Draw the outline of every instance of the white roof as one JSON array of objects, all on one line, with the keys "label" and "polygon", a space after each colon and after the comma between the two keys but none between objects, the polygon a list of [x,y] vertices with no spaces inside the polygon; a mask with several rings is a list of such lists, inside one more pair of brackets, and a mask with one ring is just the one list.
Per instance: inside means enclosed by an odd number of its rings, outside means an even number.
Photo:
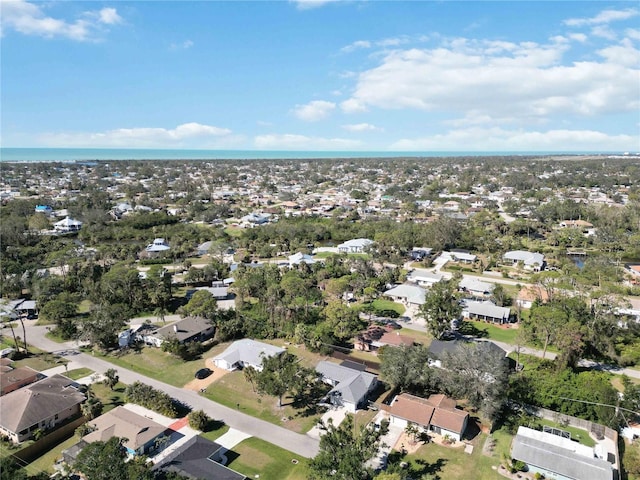
[{"label": "white roof", "polygon": [[515,251],[510,251],[504,254],[504,258],[515,261],[522,261],[526,265],[536,265],[541,266],[544,262],[544,255],[538,253],[519,250]]},{"label": "white roof", "polygon": [[404,298],[410,303],[417,304],[421,305],[425,303],[425,299],[426,291],[421,287],[415,285],[409,284],[402,284],[384,292],[384,295],[394,297]]},{"label": "white roof", "polygon": [[369,239],[363,238],[359,238],[357,239],[353,239],[345,242],[339,245],[338,248],[363,248],[373,244],[373,241]]},{"label": "white roof", "polygon": [[466,290],[476,292],[491,292],[495,289],[495,284],[488,282],[484,282],[473,278],[465,277],[459,282],[459,287]]},{"label": "white roof", "polygon": [[479,302],[467,300],[465,309],[468,313],[486,317],[507,319],[510,315],[510,309],[506,307],[500,307],[489,301]]},{"label": "white roof", "polygon": [[417,282],[421,281],[424,282],[437,283],[443,279],[443,275],[439,273],[432,272],[425,269],[416,269],[407,274],[407,280],[413,282]]},{"label": "white roof", "polygon": [[311,264],[315,263],[315,261],[312,256],[307,254],[303,254],[302,252],[299,252],[295,254],[290,256],[289,257],[288,259],[290,264],[297,264],[295,265],[302,263]]},{"label": "white roof", "polygon": [[243,339],[235,342],[213,360],[225,360],[230,366],[240,362],[251,365],[260,366],[264,357],[271,357],[285,352],[284,348],[279,347],[249,339]]},{"label": "white roof", "polygon": [[475,261],[477,257],[476,255],[468,253],[462,252],[449,252],[450,257],[462,260],[471,261]]},{"label": "white roof", "polygon": [[55,226],[63,227],[80,226],[81,226],[83,222],[75,220],[67,216],[64,219],[59,221],[55,223]]}]

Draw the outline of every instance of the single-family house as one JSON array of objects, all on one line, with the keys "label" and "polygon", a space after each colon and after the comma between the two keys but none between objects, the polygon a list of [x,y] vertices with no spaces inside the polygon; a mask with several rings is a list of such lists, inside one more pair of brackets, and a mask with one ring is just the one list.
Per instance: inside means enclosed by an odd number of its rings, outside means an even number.
[{"label": "single-family house", "polygon": [[469,277],[464,277],[459,284],[459,290],[464,293],[476,298],[484,298],[490,296],[495,288],[495,283],[485,282]]},{"label": "single-family house", "polygon": [[256,226],[263,225],[269,222],[271,218],[271,214],[265,213],[252,213],[240,218],[242,227],[252,227]]},{"label": "single-family house", "polygon": [[315,259],[310,255],[299,252],[295,254],[288,257],[289,267],[293,267],[304,263],[308,265],[311,265],[315,263]]},{"label": "single-family house", "polygon": [[81,229],[83,222],[76,220],[72,219],[72,218],[68,216],[54,224],[54,228],[55,232],[60,233],[70,233],[79,231]]},{"label": "single-family house", "polygon": [[511,361],[507,356],[507,352],[493,342],[480,340],[472,341],[464,339],[444,340],[433,339],[428,348],[429,360],[429,366],[433,366],[438,368],[442,368],[442,361],[448,354],[453,353],[460,348],[465,348],[466,345],[475,345],[475,348],[484,349],[497,357],[505,358],[508,365],[512,365]]},{"label": "single-family house", "polygon": [[625,264],[624,268],[625,272],[631,276],[632,280],[636,283],[640,282],[640,264]]},{"label": "single-family house", "polygon": [[547,479],[562,480],[612,480],[617,477],[613,465],[606,460],[596,456],[594,448],[583,445],[568,438],[520,426],[513,441],[511,452],[512,458],[526,463],[528,472],[534,474],[539,473]]},{"label": "single-family house", "polygon": [[127,452],[131,456],[148,454],[156,448],[156,440],[166,435],[167,429],[166,427],[144,416],[138,414],[122,406],[118,407],[94,419],[90,423],[96,429],[82,438],[88,444],[98,441],[104,442],[115,436],[125,439],[123,445]]},{"label": "single-family house", "polygon": [[36,214],[39,213],[43,214],[48,217],[53,215],[53,208],[49,205],[36,205],[34,210]]},{"label": "single-family house", "polygon": [[150,254],[157,254],[168,251],[170,247],[167,241],[163,238],[157,238],[153,240],[153,242],[146,246],[145,251]]},{"label": "single-family house", "polygon": [[36,430],[50,430],[72,417],[80,415],[80,404],[86,399],[85,395],[78,391],[78,385],[71,380],[61,375],[56,374],[2,396],[2,415],[0,415],[0,433],[6,435],[14,442],[18,443],[30,439]]},{"label": "single-family house", "polygon": [[223,281],[213,281],[211,287],[202,288],[211,294],[216,300],[225,300],[228,296],[228,285]]},{"label": "single-family house", "polygon": [[209,253],[210,250],[213,243],[212,241],[206,241],[201,244],[196,248],[196,252],[198,256],[203,256]]},{"label": "single-family house", "polygon": [[515,300],[516,304],[522,308],[526,309],[530,309],[533,305],[533,303],[537,301],[542,303],[546,303],[549,299],[547,291],[543,288],[537,285],[531,285],[522,288],[518,293]]},{"label": "single-family house", "polygon": [[374,242],[372,240],[364,238],[359,238],[350,240],[338,245],[338,253],[361,253],[365,252],[367,248],[371,246]]},{"label": "single-family house", "polygon": [[410,258],[415,261],[421,261],[426,258],[431,256],[433,249],[425,247],[414,247],[409,253]]},{"label": "single-family house", "polygon": [[405,428],[409,424],[414,424],[426,431],[430,431],[443,436],[448,436],[457,441],[461,440],[467,427],[469,419],[468,413],[463,410],[457,408],[455,400],[439,394],[424,398],[404,393],[395,397],[388,408],[391,424]]},{"label": "single-family house", "polygon": [[503,324],[509,322],[511,313],[509,307],[500,307],[489,301],[483,301],[465,300],[463,306],[462,316],[469,319],[486,321],[490,322]]},{"label": "single-family house", "polygon": [[186,343],[194,341],[203,341],[211,337],[215,331],[215,326],[207,319],[203,317],[187,317],[179,321],[159,328],[149,324],[144,324],[135,332],[134,339],[159,348],[163,342],[171,338],[175,338],[181,343]]},{"label": "single-family house", "polygon": [[214,364],[219,368],[231,371],[250,366],[259,371],[262,371],[262,362],[263,358],[283,354],[286,350],[283,348],[249,339],[241,339],[233,343],[223,352],[219,355],[213,358]]},{"label": "single-family house", "polygon": [[545,259],[544,255],[539,253],[520,250],[506,252],[503,256],[503,261],[508,264],[516,265],[521,263],[524,269],[532,271],[540,271],[545,269]]},{"label": "single-family house", "polygon": [[409,282],[414,283],[420,286],[425,287],[430,287],[436,283],[440,282],[443,278],[442,274],[424,269],[414,269],[407,274],[406,280]]},{"label": "single-family house", "polygon": [[477,256],[468,252],[462,251],[451,251],[446,253],[452,260],[459,263],[470,264],[474,263],[477,259]]},{"label": "single-family house", "polygon": [[578,220],[565,220],[560,222],[559,225],[560,228],[570,228],[579,230],[584,236],[589,237],[596,235],[597,230],[592,223],[580,219]]},{"label": "single-family house", "polygon": [[406,305],[417,305],[415,306],[423,305],[425,301],[426,292],[424,288],[413,284],[400,284],[384,292],[383,295],[391,298],[395,301],[400,302]]},{"label": "single-family house", "polygon": [[333,387],[327,396],[329,402],[335,405],[345,407],[348,411],[353,412],[367,405],[368,396],[376,387],[378,382],[376,375],[358,369],[354,369],[347,366],[327,361],[321,361],[316,365],[316,370],[322,377],[323,381]]},{"label": "single-family house", "polygon": [[25,386],[33,383],[45,377],[37,371],[27,366],[15,368],[8,367],[7,369],[0,370],[0,396],[7,394]]},{"label": "single-family house", "polygon": [[398,332],[386,332],[378,339],[372,340],[370,344],[370,350],[376,350],[382,347],[387,346],[413,346],[415,342],[413,337],[402,335]]},{"label": "single-family house", "polygon": [[166,471],[175,472],[187,478],[203,480],[246,480],[245,476],[223,465],[228,459],[229,451],[220,445],[201,436],[195,435],[163,458],[159,464],[159,468]]}]

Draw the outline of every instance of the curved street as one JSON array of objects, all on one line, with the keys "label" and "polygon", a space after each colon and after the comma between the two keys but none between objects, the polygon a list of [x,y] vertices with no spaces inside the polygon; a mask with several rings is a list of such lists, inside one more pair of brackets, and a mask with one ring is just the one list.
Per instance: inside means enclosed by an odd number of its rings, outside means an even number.
[{"label": "curved street", "polygon": [[[242,432],[261,439],[285,449],[302,457],[311,458],[319,452],[319,440],[304,434],[299,434],[219,404],[201,396],[197,392],[173,386],[110,363],[104,360],[85,353],[79,353],[68,357],[73,363],[72,368],[86,367],[101,374],[110,368],[116,368],[121,381],[126,384],[130,384],[136,381],[140,381],[166,393],[172,397],[188,405],[195,410],[202,410],[213,419],[220,420],[231,427]],[[53,353],[68,350],[76,350],[79,345],[75,342],[58,343],[46,338],[47,326],[30,325],[26,321],[27,343],[42,350]]]}]

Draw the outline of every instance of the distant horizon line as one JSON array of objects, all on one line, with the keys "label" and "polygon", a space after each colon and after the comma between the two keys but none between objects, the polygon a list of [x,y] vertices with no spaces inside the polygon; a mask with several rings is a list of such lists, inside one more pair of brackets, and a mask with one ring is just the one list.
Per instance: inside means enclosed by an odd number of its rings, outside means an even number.
[{"label": "distant horizon line", "polygon": [[405,157],[416,158],[420,157],[437,158],[500,156],[597,156],[634,157],[640,154],[617,151],[540,150],[536,151],[516,150],[512,151],[500,150],[495,151],[469,150],[396,151],[382,150],[269,150],[169,148],[121,147],[0,147],[0,163],[16,163],[59,162],[64,163],[96,161],[131,161],[156,160],[160,161],[199,160],[301,160],[324,159],[401,158]]}]

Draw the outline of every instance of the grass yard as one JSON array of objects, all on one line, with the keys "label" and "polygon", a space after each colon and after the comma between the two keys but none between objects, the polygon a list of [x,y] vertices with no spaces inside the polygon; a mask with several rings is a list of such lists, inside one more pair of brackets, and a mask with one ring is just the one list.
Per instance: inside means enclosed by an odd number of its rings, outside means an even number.
[{"label": "grass yard", "polygon": [[36,353],[34,348],[30,346],[31,356],[18,360],[14,364],[15,367],[27,366],[39,371],[47,370],[47,369],[63,365],[68,361],[62,357],[47,353]]},{"label": "grass yard", "polygon": [[225,375],[210,386],[203,394],[206,398],[234,409],[239,407],[242,412],[299,433],[304,433],[310,430],[320,419],[320,413],[313,410],[297,409],[290,405],[291,398],[286,396],[282,400],[283,406],[278,408],[276,398],[268,395],[261,396],[254,392],[251,386],[245,379],[244,374],[240,371],[234,371]]},{"label": "grass yard", "polygon": [[404,315],[406,308],[401,304],[389,300],[377,298],[371,302],[372,307],[375,309],[376,313],[380,313],[390,310],[396,312],[400,316]]},{"label": "grass yard", "polygon": [[215,355],[213,351],[217,349],[214,347],[204,352],[201,358],[190,361],[185,361],[166,352],[164,352],[159,348],[145,346],[139,350],[133,350],[129,352],[118,356],[112,355],[101,355],[104,359],[117,366],[123,367],[144,375],[175,386],[181,387],[193,380],[195,372],[199,369],[205,367],[205,359]]},{"label": "grass yard", "polygon": [[76,369],[68,370],[64,375],[68,378],[72,379],[73,380],[77,380],[91,375],[95,372],[94,371],[88,368],[80,368]]},{"label": "grass yard", "polygon": [[489,323],[478,321],[466,320],[461,328],[463,332],[465,328],[465,323],[471,326],[470,330],[474,330],[482,332],[476,336],[488,339],[512,344],[516,344],[516,337],[518,333],[518,328],[504,328],[493,325]]},{"label": "grass yard", "polygon": [[81,314],[88,314],[90,311],[92,306],[92,302],[90,300],[84,299],[86,300],[81,301],[79,305],[78,306],[78,313]]},{"label": "grass yard", "polygon": [[474,441],[474,449],[472,454],[466,454],[462,448],[453,448],[442,446],[432,443],[423,446],[414,454],[407,455],[401,460],[409,463],[413,471],[423,474],[430,474],[435,478],[462,480],[493,480],[504,479],[492,466],[498,467],[501,460],[499,453],[502,449],[500,439],[496,437],[497,443],[493,457],[483,455],[482,448],[487,435],[481,434]]},{"label": "grass yard", "polygon": [[218,428],[205,432],[204,432],[199,435],[209,440],[214,442],[220,437],[229,431],[230,427],[228,425],[224,424]]},{"label": "grass yard", "polygon": [[543,419],[539,419],[539,424],[556,428],[569,432],[571,435],[571,439],[589,447],[595,447],[596,442],[589,434],[586,430],[570,426],[564,426],[556,422],[549,420]]},{"label": "grass yard", "polygon": [[402,327],[399,331],[400,334],[406,336],[414,338],[415,342],[421,344],[428,347],[433,339],[432,335],[424,331],[407,328]]},{"label": "grass yard", "polygon": [[117,407],[125,404],[124,392],[127,385],[119,382],[115,386],[113,391],[107,386],[99,382],[91,384],[91,389],[92,391],[103,405],[102,413],[105,413]]},{"label": "grass yard", "polygon": [[[263,480],[306,480],[308,476],[308,460],[297,456],[295,454],[259,439],[252,437],[242,442],[231,450],[238,455],[226,466],[245,475],[249,478],[259,478]],[[298,463],[292,463],[293,459]],[[229,451],[228,456],[232,456]]]},{"label": "grass yard", "polygon": [[55,462],[62,457],[62,452],[77,443],[80,439],[80,437],[74,434],[72,437],[64,441],[51,449],[46,453],[26,466],[24,470],[30,475],[35,475],[41,472],[46,472],[50,474],[55,473],[54,466]]}]

